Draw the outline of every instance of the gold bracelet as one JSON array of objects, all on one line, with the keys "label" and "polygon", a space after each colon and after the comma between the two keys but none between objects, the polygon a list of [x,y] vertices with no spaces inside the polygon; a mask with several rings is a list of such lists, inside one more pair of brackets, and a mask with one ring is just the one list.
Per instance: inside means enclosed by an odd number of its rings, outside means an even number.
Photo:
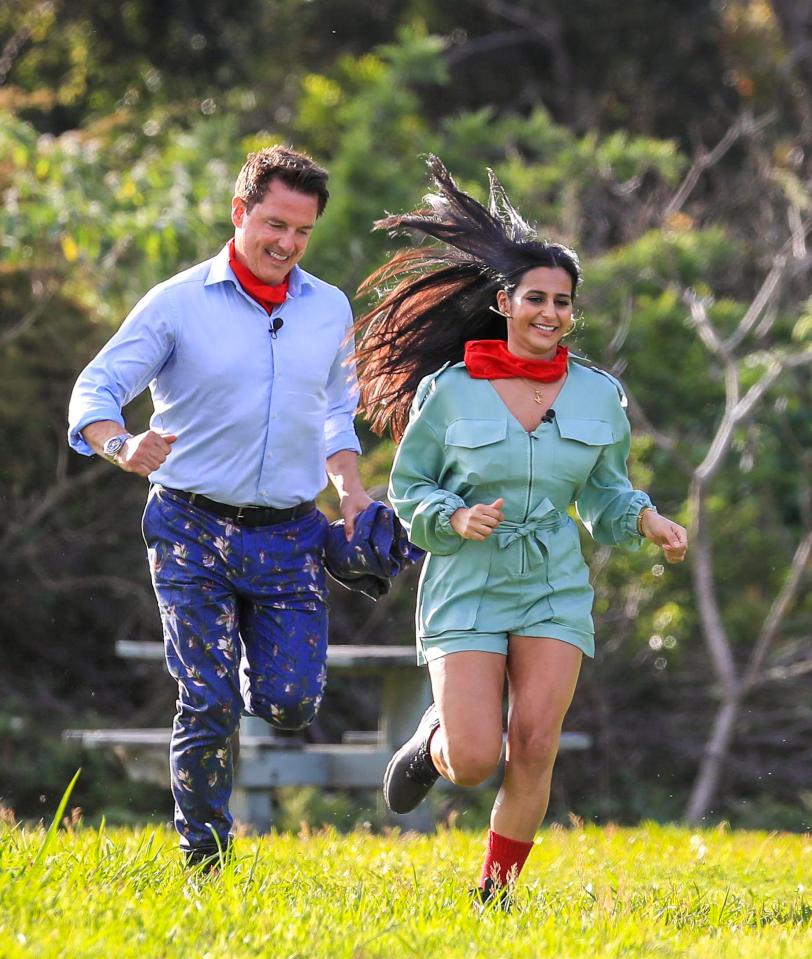
[{"label": "gold bracelet", "polygon": [[644,537],[645,535],[642,529],[642,518],[644,514],[649,511],[656,512],[656,508],[652,506],[645,506],[639,511],[636,522],[636,526],[637,532],[639,536]]}]

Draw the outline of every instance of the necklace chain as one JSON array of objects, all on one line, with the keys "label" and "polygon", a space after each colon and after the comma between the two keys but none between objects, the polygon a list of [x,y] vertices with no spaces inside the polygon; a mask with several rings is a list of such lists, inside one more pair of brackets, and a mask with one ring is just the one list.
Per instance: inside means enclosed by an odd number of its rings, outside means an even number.
[{"label": "necklace chain", "polygon": [[530,386],[534,393],[534,402],[539,405],[542,406],[546,405],[546,403],[542,393],[540,387],[536,386],[530,381],[525,378],[523,378],[526,383]]}]

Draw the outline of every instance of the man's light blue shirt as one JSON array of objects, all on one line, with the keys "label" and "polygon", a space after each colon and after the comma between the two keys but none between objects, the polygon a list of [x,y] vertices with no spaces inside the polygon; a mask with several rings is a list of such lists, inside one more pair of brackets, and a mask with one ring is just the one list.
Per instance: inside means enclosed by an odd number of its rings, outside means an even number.
[{"label": "man's light blue shirt", "polygon": [[[291,272],[287,299],[270,315],[242,289],[229,265],[227,246],[214,257],[183,272],[152,289],[135,307],[118,331],[81,374],[73,390],[69,410],[69,445],[87,456],[93,452],[79,432],[88,424],[102,420],[123,421],[122,408],[149,385],[154,407],[150,429],[178,436],[165,463],[149,476],[151,482],[204,495],[231,505],[261,505],[283,508],[314,498],[326,485],[325,458],[341,450],[361,451],[353,424],[358,399],[351,337],[352,313],[348,298],[338,289],[295,266]],[[284,321],[275,336],[270,333],[272,322]]]}]

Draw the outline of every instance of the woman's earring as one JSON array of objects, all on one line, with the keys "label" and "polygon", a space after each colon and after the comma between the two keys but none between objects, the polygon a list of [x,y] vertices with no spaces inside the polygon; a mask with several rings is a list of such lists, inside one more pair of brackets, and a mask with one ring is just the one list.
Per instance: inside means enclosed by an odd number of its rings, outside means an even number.
[{"label": "woman's earring", "polygon": [[504,313],[495,306],[491,305],[487,308],[492,311],[499,315],[508,320],[513,318],[508,314]]}]

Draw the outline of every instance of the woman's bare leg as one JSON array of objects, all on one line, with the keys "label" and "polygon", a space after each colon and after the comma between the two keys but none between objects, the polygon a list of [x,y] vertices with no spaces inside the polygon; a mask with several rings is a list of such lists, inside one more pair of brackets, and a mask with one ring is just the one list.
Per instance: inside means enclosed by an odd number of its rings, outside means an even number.
[{"label": "woman's bare leg", "polygon": [[582,658],[580,650],[571,644],[548,638],[510,636],[507,662],[509,693],[508,731],[505,776],[495,801],[491,818],[491,829],[502,836],[528,842],[532,840],[548,806],[552,771],[557,754],[562,723],[573,697]]},{"label": "woman's bare leg", "polygon": [[440,720],[440,726],[432,737],[430,747],[432,762],[443,777],[460,786],[473,786],[487,778],[497,766],[502,750],[502,704],[505,676],[505,657],[501,654],[478,651],[463,651],[450,654],[429,664],[433,693]]}]

